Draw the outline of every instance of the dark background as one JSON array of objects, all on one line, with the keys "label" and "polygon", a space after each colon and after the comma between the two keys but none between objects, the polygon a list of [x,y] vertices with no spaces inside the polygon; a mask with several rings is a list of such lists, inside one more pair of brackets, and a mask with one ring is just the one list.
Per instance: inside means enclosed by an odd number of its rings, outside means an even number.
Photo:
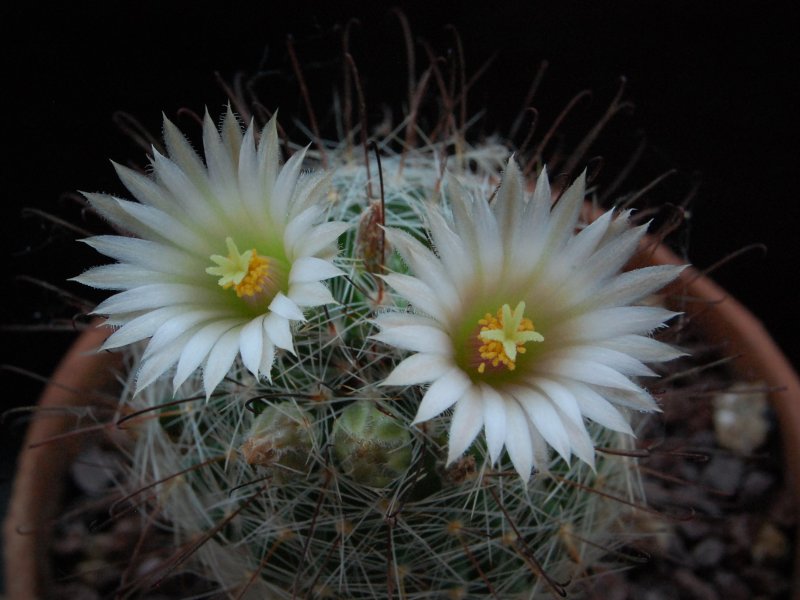
[{"label": "dark background", "polygon": [[[454,40],[444,25],[455,24],[463,39],[468,75],[496,52],[496,59],[470,95],[470,112],[485,108],[487,117],[476,132],[507,131],[542,58],[550,65],[535,105],[548,123],[575,93],[589,87],[595,94],[568,128],[590,125],[615,93],[620,75],[628,77],[626,97],[637,104],[634,112],[618,118],[597,151],[608,158],[608,168],[619,167],[644,131],[649,145],[641,168],[645,179],[674,167],[678,171],[662,192],[680,202],[695,181],[701,182],[681,246],[701,269],[752,243],[766,243],[767,252],[748,252],[715,272],[715,278],[759,314],[796,366],[800,360],[797,228],[800,223],[796,183],[800,76],[789,2],[532,2],[458,3],[434,1],[402,4],[415,36],[426,39],[443,56]],[[397,19],[377,2],[302,2],[217,5],[183,2],[106,3],[4,8],[4,98],[13,105],[4,112],[3,206],[3,324],[36,324],[73,314],[56,295],[19,280],[19,276],[34,276],[56,285],[101,259],[72,242],[74,234],[20,213],[27,206],[88,225],[64,194],[77,189],[123,193],[107,160],[141,160],[142,152],[111,122],[114,111],[127,111],[158,135],[161,111],[174,118],[179,107],[218,112],[226,101],[213,73],[229,78],[239,70],[280,69],[285,76],[269,75],[262,100],[272,108],[280,104],[282,122],[295,115],[305,120],[285,50],[286,34],[291,33],[315,94],[328,107],[332,84],[338,83],[339,41],[333,25],[358,16],[361,24],[353,28],[351,49],[364,78],[372,125],[380,119],[381,101],[402,99],[405,83],[405,52]],[[23,333],[3,330],[3,362],[47,374],[73,336],[68,333]],[[4,407],[34,403],[40,383],[3,371]],[[3,476],[7,481],[24,427],[17,421],[2,431]],[[417,45],[418,72],[428,64],[422,48]],[[92,298],[78,285],[66,284],[65,290]]]}]

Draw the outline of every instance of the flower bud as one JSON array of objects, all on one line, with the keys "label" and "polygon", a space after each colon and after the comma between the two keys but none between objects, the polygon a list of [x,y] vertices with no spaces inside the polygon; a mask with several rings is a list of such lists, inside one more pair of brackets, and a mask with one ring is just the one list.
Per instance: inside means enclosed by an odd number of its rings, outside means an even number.
[{"label": "flower bud", "polygon": [[333,429],[333,446],[342,471],[359,483],[374,487],[385,487],[407,470],[411,462],[410,433],[391,417],[378,410],[374,403],[366,400],[361,400],[349,405],[335,421]]}]

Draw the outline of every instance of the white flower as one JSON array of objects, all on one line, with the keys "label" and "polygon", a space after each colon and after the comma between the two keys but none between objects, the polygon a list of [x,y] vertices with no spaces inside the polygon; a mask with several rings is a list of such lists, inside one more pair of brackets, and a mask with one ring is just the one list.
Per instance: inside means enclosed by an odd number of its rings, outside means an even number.
[{"label": "white flower", "polygon": [[650,396],[629,377],[655,375],[643,362],[667,361],[682,353],[647,336],[676,314],[659,307],[631,306],[675,278],[683,267],[655,266],[624,273],[619,272],[634,252],[647,226],[629,227],[627,211],[615,216],[611,210],[576,234],[578,218],[583,203],[585,183],[583,174],[563,195],[553,208],[546,171],[539,177],[532,199],[525,194],[525,181],[512,158],[493,202],[467,198],[452,179],[449,185],[452,219],[434,206],[427,213],[433,251],[405,232],[390,229],[387,236],[406,261],[413,275],[395,273],[384,276],[387,283],[416,309],[416,313],[387,312],[375,320],[381,331],[373,338],[415,353],[398,364],[383,384],[388,385],[429,384],[413,422],[424,422],[454,406],[450,428],[448,464],[467,450],[483,427],[491,462],[498,461],[504,445],[516,470],[526,482],[533,467],[546,468],[547,444],[568,461],[572,453],[593,467],[594,449],[584,422],[584,417],[617,431],[632,434],[628,421],[614,405],[649,411],[658,409]]},{"label": "white flower", "polygon": [[137,378],[137,390],[145,387],[177,363],[173,384],[175,390],[201,365],[205,391],[209,396],[231,367],[238,354],[253,376],[269,375],[277,347],[293,352],[291,321],[304,321],[303,309],[335,302],[322,280],[342,274],[331,262],[337,251],[336,239],[348,227],[342,222],[321,222],[325,210],[318,201],[329,181],[322,174],[299,175],[305,152],[297,151],[281,169],[275,119],[259,135],[251,122],[244,133],[229,108],[219,132],[207,113],[202,127],[205,165],[176,126],[164,119],[164,134],[169,157],[153,149],[151,178],[115,164],[119,177],[139,203],[99,194],[85,194],[93,207],[119,229],[134,237],[106,235],[87,238],[86,243],[119,263],[94,268],[74,279],[100,289],[123,290],[101,303],[94,312],[109,317],[107,324],[122,326],[109,337],[102,349],[118,348],[150,337]]}]

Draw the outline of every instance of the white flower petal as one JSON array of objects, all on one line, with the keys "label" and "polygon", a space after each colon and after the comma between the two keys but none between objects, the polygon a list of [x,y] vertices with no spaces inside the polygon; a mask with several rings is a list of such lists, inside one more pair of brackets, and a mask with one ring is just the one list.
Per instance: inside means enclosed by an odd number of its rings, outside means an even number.
[{"label": "white flower petal", "polygon": [[271,371],[275,356],[276,353],[274,344],[268,339],[264,339],[262,351],[262,355],[259,370],[261,374],[265,375],[270,382],[272,381],[271,375]]},{"label": "white flower petal", "polygon": [[665,322],[679,314],[659,307],[639,306],[604,308],[579,315],[559,324],[550,335],[549,340],[561,343],[574,341],[583,342],[611,339],[622,335],[635,334],[647,334],[658,328],[663,326]]},{"label": "white flower petal", "polygon": [[167,283],[173,280],[172,276],[124,263],[115,263],[91,268],[80,275],[69,279],[98,289],[111,290],[124,290],[129,289],[150,283]]},{"label": "white flower petal", "polygon": [[468,377],[459,368],[453,368],[438,379],[428,388],[420,404],[412,425],[430,420],[452,406],[461,396],[464,391],[472,384]]},{"label": "white flower petal", "polygon": [[533,446],[531,440],[531,434],[525,414],[515,400],[506,401],[506,448],[510,458],[517,472],[526,484],[529,480],[534,464]]},{"label": "white flower petal", "polygon": [[561,250],[574,233],[575,226],[582,207],[585,194],[585,188],[586,172],[584,171],[562,195],[558,200],[550,215],[549,230],[547,245],[549,253],[555,254]]},{"label": "white flower petal", "polygon": [[579,265],[587,260],[598,245],[607,231],[613,216],[614,211],[612,210],[605,213],[578,233],[569,243],[565,249],[564,253],[558,258],[568,266]]},{"label": "white flower petal", "polygon": [[522,227],[522,215],[524,207],[524,190],[525,186],[523,176],[513,156],[508,161],[502,176],[502,180],[492,205],[502,236],[509,241],[508,246],[513,247],[518,228]]},{"label": "white flower petal", "polygon": [[286,223],[289,216],[289,202],[293,195],[305,155],[307,149],[304,149],[294,153],[281,170],[275,182],[273,189],[273,195],[270,205],[270,210],[273,221],[277,223]]},{"label": "white flower petal", "polygon": [[273,313],[266,316],[263,322],[264,330],[268,338],[274,346],[288,351],[294,353],[291,330],[289,321],[284,317],[276,313]]},{"label": "white flower petal", "polygon": [[607,244],[601,248],[588,259],[583,267],[585,271],[592,273],[593,278],[597,280],[603,280],[618,272],[629,260],[638,248],[642,237],[646,234],[648,225],[646,224],[625,231],[612,242]]},{"label": "white flower petal", "polygon": [[454,365],[450,358],[438,354],[420,353],[411,356],[399,363],[381,385],[396,385],[405,386],[431,382],[440,378]]},{"label": "white flower petal", "polygon": [[322,213],[322,208],[319,206],[311,206],[289,221],[286,226],[284,234],[284,249],[288,256],[294,256],[296,246],[302,246],[312,227],[319,219]]},{"label": "white flower petal", "polygon": [[429,286],[423,282],[411,276],[394,273],[382,277],[387,284],[409,301],[414,308],[427,314],[439,321],[444,322],[448,321],[448,311],[442,304],[435,291]]},{"label": "white flower petal", "polygon": [[202,161],[186,138],[178,128],[164,115],[163,120],[164,140],[169,155],[179,168],[186,173],[191,180],[196,181],[202,181],[207,177],[205,168]]},{"label": "white flower petal", "polygon": [[188,333],[171,341],[171,343],[162,347],[160,351],[152,354],[147,358],[143,358],[136,380],[136,394],[152,383],[175,364],[179,355],[179,349],[184,346],[189,337]]},{"label": "white flower petal", "polygon": [[656,376],[654,372],[640,361],[634,358],[627,353],[598,346],[590,345],[582,345],[558,350],[548,354],[547,360],[566,359],[600,363],[627,376]]},{"label": "white flower petal", "polygon": [[294,302],[300,307],[312,307],[335,303],[336,302],[328,288],[323,284],[319,282],[312,282],[310,283],[297,283],[290,286],[288,294],[289,299]]},{"label": "white flower petal", "polygon": [[682,356],[686,356],[686,353],[665,343],[659,341],[652,338],[636,335],[627,335],[598,342],[601,346],[629,354],[636,357],[643,362],[663,362],[673,360]]},{"label": "white flower petal", "polygon": [[559,406],[555,406],[556,410],[562,418],[561,421],[566,431],[569,438],[572,451],[578,458],[595,470],[595,449],[591,438],[583,422],[576,423],[564,415]]},{"label": "white flower petal", "polygon": [[167,306],[146,313],[134,318],[126,323],[119,329],[113,333],[109,337],[99,349],[103,351],[128,345],[150,337],[168,320],[184,312],[184,306]]},{"label": "white flower petal", "polygon": [[590,387],[576,382],[563,382],[564,387],[571,389],[583,415],[609,429],[623,433],[634,435],[627,420],[616,408],[597,392]]},{"label": "white flower petal", "polygon": [[172,199],[168,191],[161,187],[152,179],[129,168],[112,161],[113,166],[123,184],[140,203],[155,207],[174,216],[181,213],[180,208]]},{"label": "white flower petal", "polygon": [[212,226],[218,222],[220,215],[208,202],[187,175],[176,164],[153,149],[153,166],[156,179],[169,193],[171,197],[185,215],[185,218],[205,229],[213,230]]},{"label": "white flower petal", "polygon": [[211,349],[225,332],[237,326],[241,322],[237,319],[226,319],[210,323],[194,333],[184,346],[181,352],[173,382],[175,392],[197,368],[201,365],[208,355]]},{"label": "white flower petal", "polygon": [[[458,294],[442,264],[433,253],[421,247],[420,243],[412,243],[416,241],[393,235],[393,239],[398,241],[403,240],[401,248],[402,254],[414,275],[427,285],[429,289],[435,290],[439,306],[457,306],[460,302]],[[394,287],[399,282],[395,275],[388,275],[385,280]],[[402,289],[403,284],[401,280],[398,290]]]},{"label": "white flower petal", "polygon": [[294,191],[294,198],[289,207],[289,211],[288,215],[290,220],[294,218],[313,204],[321,204],[326,192],[331,185],[332,173],[317,172],[315,173],[303,173],[298,178],[297,185]]},{"label": "white flower petal", "polygon": [[228,156],[230,156],[233,163],[238,162],[243,139],[242,128],[237,117],[233,112],[229,102],[227,108],[220,131],[221,137]]},{"label": "white flower petal", "polygon": [[[186,251],[203,255],[211,255],[211,249],[206,238],[185,225],[180,220],[157,208],[123,200],[115,200],[121,211],[142,225],[145,231],[149,230],[160,237],[162,241],[167,241]],[[138,231],[143,231],[141,226]]]},{"label": "white flower petal", "polygon": [[281,292],[279,292],[272,301],[269,306],[270,311],[286,319],[305,321],[305,318],[302,311],[295,302]]},{"label": "white flower petal", "polygon": [[[231,156],[230,149],[226,147],[219,132],[207,111],[204,116],[203,129],[203,144],[205,157],[209,175],[208,180],[211,188],[217,198],[226,198],[237,193],[237,171],[234,167],[234,158],[238,162],[238,146],[236,157]],[[227,115],[224,122],[228,121]]]},{"label": "white flower petal", "polygon": [[646,390],[641,389],[634,392],[626,390],[609,388],[601,388],[593,386],[595,390],[603,396],[608,401],[617,406],[645,412],[661,412],[659,406]]},{"label": "white flower petal", "polygon": [[490,458],[492,464],[496,464],[500,457],[506,438],[507,427],[506,420],[505,400],[495,389],[485,384],[481,384],[480,388],[483,410],[483,418],[488,451]]},{"label": "white flower petal", "polygon": [[544,396],[531,390],[515,389],[514,395],[530,420],[544,439],[564,460],[569,461],[571,454],[571,446],[569,437],[558,413],[548,399]]},{"label": "white flower petal", "polygon": [[384,329],[408,326],[421,326],[432,327],[437,329],[441,329],[439,323],[433,319],[415,313],[399,312],[382,312],[373,321],[379,328]]},{"label": "white flower petal", "polygon": [[112,196],[105,194],[81,192],[87,200],[94,211],[107,220],[118,230],[135,235],[150,235],[152,231],[123,210],[120,205],[120,200]]},{"label": "white flower petal", "polygon": [[417,325],[385,328],[381,333],[370,336],[371,338],[399,348],[417,352],[445,355],[452,355],[452,345],[449,336],[443,331],[436,327]]},{"label": "white flower petal", "polygon": [[186,306],[181,313],[163,322],[152,337],[143,355],[143,359],[148,359],[152,354],[157,353],[164,347],[171,343],[180,336],[192,332],[205,322],[225,316],[226,311],[204,310],[193,307]]},{"label": "white flower petal", "polygon": [[262,315],[248,322],[242,329],[240,335],[239,344],[243,365],[252,373],[255,378],[259,378],[259,370],[262,362],[264,339],[264,324],[265,316]]},{"label": "white flower petal", "polygon": [[603,289],[592,297],[591,301],[594,306],[603,306],[622,305],[640,301],[647,296],[656,292],[678,277],[687,266],[659,265],[639,269],[629,272],[620,274]]},{"label": "white flower petal", "polygon": [[150,270],[178,275],[195,272],[199,266],[196,258],[176,248],[152,241],[136,239],[119,236],[103,235],[80,240],[99,252],[116,260]]},{"label": "white flower petal", "polygon": [[462,239],[448,226],[443,216],[435,212],[431,212],[428,219],[434,246],[437,250],[445,268],[451,275],[451,279],[455,282],[464,281],[473,276],[475,264],[470,260],[470,253],[468,249],[469,240]]},{"label": "white flower petal", "polygon": [[343,272],[328,261],[319,258],[308,256],[297,258],[293,264],[289,277],[289,284],[304,283],[319,281],[343,275]]},{"label": "white flower petal", "polygon": [[619,372],[605,365],[596,362],[584,360],[563,359],[544,360],[536,366],[538,372],[554,374],[564,378],[569,378],[586,383],[635,392],[640,392],[641,388]]},{"label": "white flower petal", "polygon": [[297,240],[292,250],[296,257],[309,256],[316,255],[334,245],[340,235],[344,233],[349,227],[348,223],[335,221],[323,223],[311,229],[306,238]]},{"label": "white flower petal", "polygon": [[106,300],[96,307],[93,314],[110,315],[118,313],[128,313],[145,310],[150,310],[170,305],[181,304],[193,304],[204,303],[209,306],[221,306],[220,296],[217,290],[194,285],[166,283],[168,284],[152,284],[121,292]]},{"label": "white flower petal", "polygon": [[237,177],[238,185],[247,216],[255,221],[259,229],[266,229],[268,225],[268,220],[262,208],[262,201],[264,194],[263,183],[259,171],[259,163],[258,150],[255,140],[255,130],[252,118],[241,144]]},{"label": "white flower petal", "polygon": [[236,357],[239,350],[239,338],[242,327],[238,326],[227,331],[218,339],[209,352],[203,371],[203,382],[207,400],[210,399],[211,394],[227,373],[231,367]]},{"label": "white flower petal", "polygon": [[566,418],[577,425],[582,425],[583,417],[578,403],[572,392],[555,381],[552,381],[545,378],[536,378],[535,384],[541,391]]},{"label": "white flower petal", "polygon": [[484,424],[482,397],[478,387],[473,385],[468,388],[461,399],[456,402],[449,431],[448,452],[447,464],[449,465],[466,451],[480,431]]},{"label": "white flower petal", "polygon": [[[265,190],[273,190],[279,170],[280,151],[277,132],[277,121],[274,115],[262,130],[260,137],[261,141],[257,150],[259,176],[262,188]],[[264,203],[259,210],[270,207],[268,203]]]}]

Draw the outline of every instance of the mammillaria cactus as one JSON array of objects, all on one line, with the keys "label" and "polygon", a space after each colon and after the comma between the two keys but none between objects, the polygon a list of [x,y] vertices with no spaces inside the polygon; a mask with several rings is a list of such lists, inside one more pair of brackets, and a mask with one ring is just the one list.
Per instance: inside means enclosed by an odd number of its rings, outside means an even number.
[{"label": "mammillaria cactus", "polygon": [[[324,171],[301,149],[281,169],[274,118],[260,133],[251,123],[244,131],[230,108],[217,129],[208,115],[203,124],[205,164],[171,123],[164,121],[169,157],[155,154],[152,178],[118,170],[141,204],[92,194],[89,199],[100,213],[141,239],[106,236],[87,241],[121,263],[92,269],[77,279],[94,286],[123,290],[97,307],[117,327],[106,348],[151,339],[143,349],[130,345],[131,374],[118,409],[133,437],[126,481],[127,498],[149,508],[144,516],[172,530],[177,550],[143,580],[153,586],[180,568],[199,568],[233,597],[532,597],[565,591],[565,586],[626,538],[621,526],[628,504],[642,501],[631,458],[625,456],[633,433],[625,414],[657,408],[636,378],[656,374],[643,364],[671,360],[680,353],[649,336],[674,314],[639,302],[678,275],[679,267],[651,268],[620,274],[647,227],[630,227],[627,212],[609,211],[589,225],[578,221],[585,195],[583,175],[563,194],[552,193],[545,169],[530,184],[503,147],[489,144],[466,147],[443,168],[439,160],[451,141],[393,152],[387,143],[363,163],[336,147],[326,149],[328,166]],[[307,163],[315,173],[299,175]]]}]

